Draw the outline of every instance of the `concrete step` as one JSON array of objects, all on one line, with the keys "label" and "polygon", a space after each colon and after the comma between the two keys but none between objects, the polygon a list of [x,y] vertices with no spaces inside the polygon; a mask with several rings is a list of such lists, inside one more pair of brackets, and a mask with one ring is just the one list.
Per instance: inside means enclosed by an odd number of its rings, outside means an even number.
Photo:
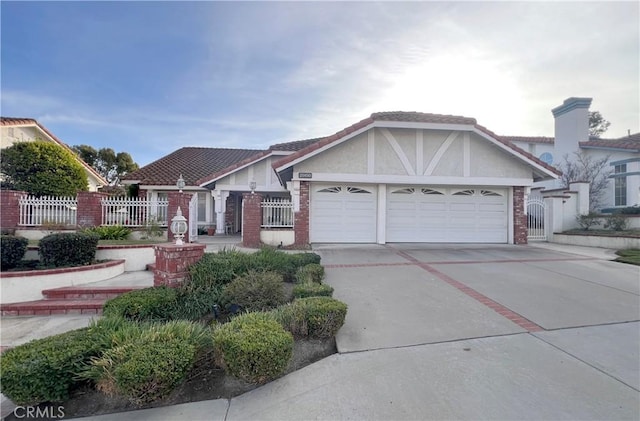
[{"label": "concrete step", "polygon": [[105,286],[79,286],[75,287],[66,287],[43,290],[42,293],[45,298],[51,300],[60,300],[69,299],[73,300],[82,299],[108,299],[113,298],[130,291],[145,288],[143,287]]}]

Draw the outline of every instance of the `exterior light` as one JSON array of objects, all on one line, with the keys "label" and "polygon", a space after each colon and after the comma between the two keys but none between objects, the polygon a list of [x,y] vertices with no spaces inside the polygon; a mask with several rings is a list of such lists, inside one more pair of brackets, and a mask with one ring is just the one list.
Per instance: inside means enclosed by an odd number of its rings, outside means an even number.
[{"label": "exterior light", "polygon": [[252,194],[253,194],[256,188],[256,181],[251,181],[249,184],[250,189]]},{"label": "exterior light", "polygon": [[174,236],[176,245],[184,245],[183,240],[184,236],[188,229],[187,220],[182,214],[181,208],[178,207],[176,214],[172,219],[170,229]]},{"label": "exterior light", "polygon": [[185,181],[183,178],[182,174],[180,174],[179,179],[178,179],[176,184],[178,188],[180,193],[182,193],[182,190],[185,186]]}]

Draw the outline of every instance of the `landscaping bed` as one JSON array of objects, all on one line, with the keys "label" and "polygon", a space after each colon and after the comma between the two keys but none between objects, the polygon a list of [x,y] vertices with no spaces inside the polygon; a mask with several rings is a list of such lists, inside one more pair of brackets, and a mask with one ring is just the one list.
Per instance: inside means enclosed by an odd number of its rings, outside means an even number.
[{"label": "landscaping bed", "polygon": [[567,235],[595,236],[612,237],[636,238],[640,238],[640,229],[634,229],[621,231],[617,231],[602,229],[591,229],[587,230],[581,229],[574,229],[562,232],[562,234]]},{"label": "landscaping bed", "polygon": [[618,250],[616,253],[619,257],[613,261],[631,264],[635,265],[640,266],[640,249],[629,249],[625,250]]}]

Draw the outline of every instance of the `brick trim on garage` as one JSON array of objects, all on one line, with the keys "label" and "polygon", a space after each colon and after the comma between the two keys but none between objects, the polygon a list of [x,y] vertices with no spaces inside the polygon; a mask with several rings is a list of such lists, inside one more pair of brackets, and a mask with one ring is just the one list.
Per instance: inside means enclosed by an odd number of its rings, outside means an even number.
[{"label": "brick trim on garage", "polygon": [[514,237],[514,244],[528,244],[528,233],[527,216],[524,209],[525,203],[525,188],[522,186],[513,186],[513,221],[514,225],[513,229]]},{"label": "brick trim on garage", "polygon": [[310,197],[309,193],[310,189],[310,183],[307,181],[301,181],[300,184],[299,196],[300,204],[300,208],[298,212],[294,212],[294,224],[295,246],[300,247],[305,247],[309,245],[309,225],[310,221],[309,217]]}]

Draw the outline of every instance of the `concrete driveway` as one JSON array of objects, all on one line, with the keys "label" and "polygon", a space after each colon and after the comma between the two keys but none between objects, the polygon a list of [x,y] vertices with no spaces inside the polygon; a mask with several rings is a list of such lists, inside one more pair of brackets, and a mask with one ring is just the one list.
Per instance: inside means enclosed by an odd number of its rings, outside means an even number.
[{"label": "concrete driveway", "polygon": [[408,245],[320,246],[315,250],[322,255],[327,274],[326,281],[335,288],[334,296],[350,305],[346,322],[336,337],[339,353],[231,400],[208,401],[90,418],[95,420],[160,419],[281,420],[324,419],[400,420],[419,419],[569,420],[640,419],[640,268],[607,261],[610,256],[593,249],[546,246]]}]

